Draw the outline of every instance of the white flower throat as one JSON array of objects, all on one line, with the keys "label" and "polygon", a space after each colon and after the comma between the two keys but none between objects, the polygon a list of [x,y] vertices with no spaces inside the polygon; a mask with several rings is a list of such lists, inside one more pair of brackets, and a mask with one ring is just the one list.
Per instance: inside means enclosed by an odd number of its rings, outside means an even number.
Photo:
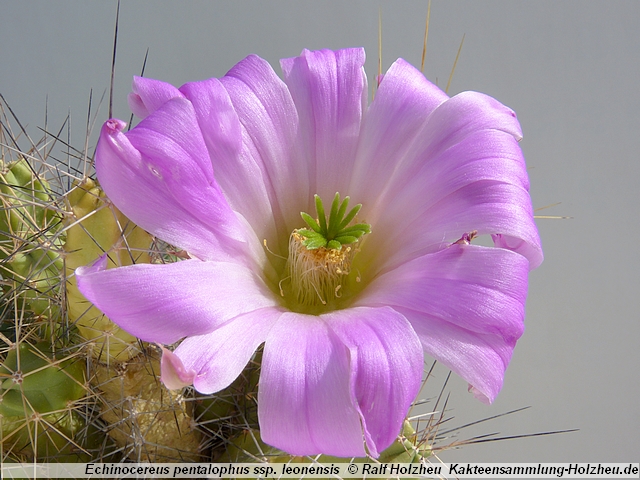
[{"label": "white flower throat", "polygon": [[351,272],[352,261],[358,250],[358,244],[361,237],[371,231],[370,225],[363,223],[349,225],[354,219],[362,205],[358,204],[347,213],[349,196],[340,201],[340,195],[336,192],[328,219],[326,217],[322,201],[319,196],[315,195],[317,220],[304,212],[300,214],[309,228],[296,229],[290,235],[287,261],[285,269],[287,276],[280,283],[280,292],[289,306],[306,313],[314,313],[334,304],[343,294],[344,282]]}]

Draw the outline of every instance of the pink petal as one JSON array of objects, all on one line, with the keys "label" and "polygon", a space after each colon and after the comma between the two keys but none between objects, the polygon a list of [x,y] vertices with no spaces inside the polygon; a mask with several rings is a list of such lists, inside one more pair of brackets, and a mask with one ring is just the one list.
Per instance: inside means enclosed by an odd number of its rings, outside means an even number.
[{"label": "pink petal", "polygon": [[516,341],[509,341],[498,335],[487,334],[483,335],[473,332],[411,310],[397,308],[412,324],[422,343],[425,352],[445,365],[469,383],[475,396],[484,403],[490,403],[494,401],[502,387],[506,368],[511,358]]},{"label": "pink petal", "polygon": [[527,239],[525,235],[518,236],[514,235],[509,235],[502,233],[492,234],[492,238],[496,246],[514,251],[530,259],[530,269],[536,268],[543,262],[543,254],[539,239],[534,241]]},{"label": "pink petal", "polygon": [[504,249],[457,244],[438,252],[417,258],[381,276],[368,286],[358,303],[362,305],[389,305],[405,315],[411,322],[423,343],[425,351],[455,371],[492,401],[502,385],[502,378],[516,342],[523,332],[524,309],[527,290],[528,261],[519,254]]},{"label": "pink petal", "polygon": [[521,242],[513,241],[508,245],[517,245],[517,252],[527,256],[533,269],[542,262],[542,253],[539,236],[534,221],[525,162],[518,144],[519,126],[512,111],[486,96],[471,91],[452,98],[434,110],[424,128],[420,145],[414,144],[407,153],[407,160],[395,173],[386,192],[382,192],[379,211],[373,213],[380,216],[373,222],[378,230],[385,231],[387,235],[368,238],[367,255],[378,260],[371,265],[369,275],[373,276],[382,269],[389,269],[418,256],[437,250],[460,238],[462,234],[475,230],[480,234],[501,234]]},{"label": "pink petal", "polygon": [[125,123],[110,119],[103,127],[96,154],[96,169],[101,185],[109,197],[127,217],[143,228],[171,244],[176,245],[203,259],[238,258],[238,252],[245,250],[246,229],[229,206],[214,179],[211,164],[190,103],[186,99],[176,98],[167,102],[128,133],[121,133]]},{"label": "pink petal", "polygon": [[196,371],[192,369],[187,370],[179,357],[169,350],[163,347],[162,349],[161,368],[161,378],[166,387],[172,390],[178,390],[193,384],[193,381],[196,375]]},{"label": "pink petal", "polygon": [[128,100],[129,106],[134,114],[141,119],[145,118],[150,114],[154,112],[171,99],[184,96],[174,86],[165,82],[158,80],[135,76],[133,81],[132,92],[128,96]]},{"label": "pink petal", "polygon": [[317,194],[328,201],[338,192],[347,196],[353,167],[363,113],[367,104],[367,82],[363,66],[365,59],[364,48],[333,51],[326,50],[312,51],[304,50],[299,57],[280,60],[285,80],[293,97],[299,116],[303,152],[302,156],[309,169],[309,190],[311,194]]},{"label": "pink petal", "polygon": [[265,344],[259,388],[258,408],[262,439],[267,443],[294,455],[312,455],[321,453],[343,457],[364,456],[365,452],[359,413],[352,403],[349,351],[320,317],[285,312],[270,332]]},{"label": "pink petal", "polygon": [[388,184],[395,171],[405,160],[413,144],[422,144],[419,135],[433,110],[449,98],[444,92],[425,78],[423,74],[404,60],[400,59],[391,65],[375,94],[374,100],[369,107],[363,122],[353,174],[352,184],[349,188],[349,194],[364,204],[368,220],[375,221],[376,202],[383,198]]},{"label": "pink petal", "polygon": [[401,429],[407,413],[420,389],[423,369],[423,350],[419,339],[409,322],[399,313],[388,307],[376,308],[359,307],[329,313],[321,316],[349,349],[351,365],[351,390],[354,402],[357,406],[362,417],[362,423],[369,453],[375,458],[395,440]]},{"label": "pink petal", "polygon": [[443,250],[417,258],[379,277],[369,285],[357,304],[366,305],[384,305],[399,306],[427,314],[475,332],[498,334],[511,339],[518,339],[523,331],[524,308],[527,291],[528,263],[522,256],[508,250],[474,245],[454,245]]},{"label": "pink petal", "polygon": [[242,134],[242,149],[238,159],[222,167],[216,164],[216,169],[222,168],[230,175],[225,181],[233,184],[230,191],[234,202],[240,204],[240,196],[247,195],[256,201],[239,209],[249,220],[260,238],[265,238],[273,244],[278,238],[287,239],[292,229],[300,226],[300,210],[305,207],[310,195],[308,188],[307,162],[299,153],[296,142],[299,131],[298,116],[291,95],[285,85],[265,60],[253,55],[236,64],[220,81],[228,94],[228,101],[239,117]]},{"label": "pink petal", "polygon": [[210,332],[227,321],[245,313],[275,305],[272,294],[260,279],[248,269],[236,264],[219,262],[204,262],[197,260],[188,260],[165,265],[140,264],[106,270],[106,257],[92,267],[82,267],[76,270],[77,285],[83,295],[123,329],[145,341],[170,344],[186,336],[201,335]]},{"label": "pink petal", "polygon": [[[440,231],[442,237],[449,241],[454,241],[464,233],[476,230],[479,235],[485,234],[498,235],[502,237],[517,239],[514,243],[495,244],[498,246],[510,249],[526,256],[530,263],[530,269],[538,267],[543,259],[541,244],[533,217],[533,210],[528,192],[517,185],[480,180],[464,186],[445,196],[436,204],[425,212],[412,226],[425,225],[427,231]],[[406,249],[412,250],[413,245]]]},{"label": "pink petal", "polygon": [[175,355],[180,358],[185,368],[196,373],[193,383],[196,390],[205,394],[217,392],[227,387],[240,375],[260,344],[264,342],[272,326],[282,314],[280,310],[273,308],[263,308],[238,316],[210,333],[185,339],[175,351]]},{"label": "pink petal", "polygon": [[[193,104],[201,131],[206,145],[219,183],[229,201],[231,207],[245,217],[263,239],[267,237],[266,232],[276,230],[264,170],[260,157],[254,159],[243,142],[249,138],[231,101],[229,94],[219,79],[211,79],[203,81],[185,84],[180,90]],[[270,238],[272,244],[274,239]]]}]

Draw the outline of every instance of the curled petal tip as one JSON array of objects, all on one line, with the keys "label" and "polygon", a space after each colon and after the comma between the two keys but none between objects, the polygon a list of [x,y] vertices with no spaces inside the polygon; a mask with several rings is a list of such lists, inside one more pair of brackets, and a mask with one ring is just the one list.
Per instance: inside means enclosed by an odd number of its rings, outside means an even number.
[{"label": "curled petal tip", "polygon": [[162,346],[161,373],[161,379],[165,386],[171,390],[177,390],[193,384],[196,374],[195,370],[187,370],[179,357],[172,352]]},{"label": "curled petal tip", "polygon": [[483,403],[488,405],[492,403],[493,403],[494,398],[490,398],[479,390],[474,387],[472,386],[474,385],[469,384],[468,387],[468,392],[473,394],[475,398]]},{"label": "curled petal tip", "polygon": [[116,134],[122,131],[126,127],[127,123],[121,120],[115,119],[111,119],[107,120],[105,124],[105,130],[110,134]]},{"label": "curled petal tip", "polygon": [[108,262],[107,254],[105,254],[97,258],[92,264],[86,266],[78,267],[75,272],[77,276],[81,276],[96,273],[107,269],[107,260]]}]

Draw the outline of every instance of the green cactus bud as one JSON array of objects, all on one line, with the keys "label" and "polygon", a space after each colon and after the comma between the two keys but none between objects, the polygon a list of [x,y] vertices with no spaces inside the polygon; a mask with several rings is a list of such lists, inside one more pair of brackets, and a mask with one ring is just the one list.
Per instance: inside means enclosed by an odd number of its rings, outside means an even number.
[{"label": "green cactus bud", "polygon": [[86,178],[78,184],[67,194],[68,214],[64,222],[67,227],[65,248],[66,252],[67,300],[69,320],[76,325],[81,336],[86,340],[95,343],[94,355],[103,361],[125,361],[141,352],[136,338],[122,330],[88,302],[78,290],[76,280],[73,274],[76,268],[90,264],[105,253],[109,252],[108,268],[150,262],[149,251],[152,239],[149,234],[131,222],[109,202],[104,193],[92,179]]},{"label": "green cactus bud", "polygon": [[4,363],[0,366],[0,399],[0,414],[9,417],[29,416],[35,413],[41,414],[63,410],[73,402],[85,396],[84,375],[84,366],[81,362],[74,359],[68,359],[61,361],[55,361],[52,357],[50,344],[42,342],[32,345],[22,341],[16,348],[11,349],[8,353]]}]

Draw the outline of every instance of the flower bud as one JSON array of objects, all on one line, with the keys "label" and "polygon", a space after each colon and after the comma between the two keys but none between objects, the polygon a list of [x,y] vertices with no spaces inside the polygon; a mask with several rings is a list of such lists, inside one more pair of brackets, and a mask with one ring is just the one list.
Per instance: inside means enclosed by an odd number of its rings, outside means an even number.
[{"label": "flower bud", "polygon": [[431,455],[431,448],[427,445],[421,445],[421,440],[413,427],[409,421],[405,420],[403,425],[403,429],[400,436],[386,449],[380,454],[379,461],[382,463],[417,463]]}]

